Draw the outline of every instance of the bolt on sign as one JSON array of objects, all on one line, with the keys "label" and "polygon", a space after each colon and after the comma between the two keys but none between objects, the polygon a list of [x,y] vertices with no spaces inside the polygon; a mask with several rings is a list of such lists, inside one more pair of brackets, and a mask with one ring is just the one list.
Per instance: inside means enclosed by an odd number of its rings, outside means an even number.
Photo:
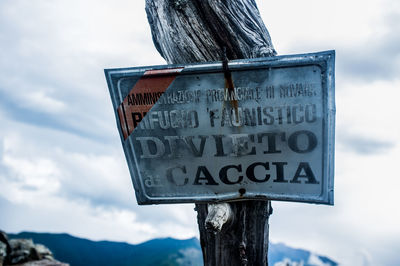
[{"label": "bolt on sign", "polygon": [[334,50],[317,53],[230,61],[227,65],[220,62],[188,65],[176,65],[141,67],[105,70],[118,128],[135,190],[138,204],[147,204],[230,201],[248,199],[265,199],[328,204],[333,205],[334,145],[335,106],[334,93]]}]

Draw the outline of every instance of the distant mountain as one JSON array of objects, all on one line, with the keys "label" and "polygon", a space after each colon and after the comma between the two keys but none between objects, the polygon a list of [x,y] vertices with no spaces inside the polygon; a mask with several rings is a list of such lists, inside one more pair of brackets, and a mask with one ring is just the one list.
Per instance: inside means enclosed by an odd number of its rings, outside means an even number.
[{"label": "distant mountain", "polygon": [[309,251],[301,249],[296,249],[289,247],[281,243],[275,244],[271,243],[269,247],[269,264],[272,266],[289,266],[287,265],[294,266],[336,266],[339,264],[334,261],[324,256],[322,256],[312,253]]},{"label": "distant mountain", "polygon": [[185,240],[178,240],[170,238],[160,239],[156,239],[136,245],[132,245],[124,243],[105,241],[92,241],[85,239],[79,238],[66,234],[59,234],[37,233],[24,232],[16,235],[10,234],[8,235],[10,239],[15,238],[25,238],[32,239],[36,243],[40,243],[48,247],[53,252],[55,259],[68,263],[72,266],[95,266],[99,265],[110,266],[133,266],[131,265],[150,266],[159,265],[163,266],[186,265],[201,265],[202,259],[199,242],[196,238]]},{"label": "distant mountain", "polygon": [[[111,266],[174,266],[183,265],[193,266],[202,265],[202,256],[199,241],[195,238],[184,240],[179,240],[171,238],[155,239],[136,245],[118,242],[102,241],[92,241],[85,239],[79,238],[66,234],[60,234],[38,233],[24,232],[17,234],[9,234],[9,239],[18,238],[26,238],[31,239],[36,243],[40,243],[46,246],[53,252],[54,256],[57,260],[69,263],[72,266],[100,266],[104,265]],[[300,249],[294,249],[282,244],[271,244],[269,248],[269,265],[274,266],[292,266],[296,265],[300,266],[335,266],[339,264],[326,257],[316,255],[308,251]]]}]

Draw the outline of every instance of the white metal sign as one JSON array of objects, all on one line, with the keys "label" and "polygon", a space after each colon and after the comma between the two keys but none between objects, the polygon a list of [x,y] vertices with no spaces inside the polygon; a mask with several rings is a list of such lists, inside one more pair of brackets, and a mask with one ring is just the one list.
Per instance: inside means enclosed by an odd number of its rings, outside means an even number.
[{"label": "white metal sign", "polygon": [[232,61],[228,63],[229,70],[224,69],[221,62],[191,65],[158,66],[105,70],[122,142],[139,204],[198,202],[208,202],[250,199],[266,199],[333,204],[334,136],[335,105],[334,100],[334,50],[318,53]]}]

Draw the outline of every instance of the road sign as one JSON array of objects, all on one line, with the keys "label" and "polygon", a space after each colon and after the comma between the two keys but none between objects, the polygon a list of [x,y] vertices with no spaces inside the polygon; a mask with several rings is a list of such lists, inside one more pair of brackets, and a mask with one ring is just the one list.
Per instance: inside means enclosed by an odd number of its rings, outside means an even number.
[{"label": "road sign", "polygon": [[317,53],[230,61],[227,70],[221,62],[187,65],[174,65],[111,69],[105,71],[122,143],[130,171],[138,203],[147,204],[230,201],[248,199],[261,199],[333,204],[334,140],[335,107],[334,92],[334,50]]}]

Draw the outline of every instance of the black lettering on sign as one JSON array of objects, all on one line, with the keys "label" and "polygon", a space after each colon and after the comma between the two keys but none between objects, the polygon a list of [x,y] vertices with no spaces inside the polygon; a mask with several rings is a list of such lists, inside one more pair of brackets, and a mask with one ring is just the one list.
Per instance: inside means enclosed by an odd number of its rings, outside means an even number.
[{"label": "black lettering on sign", "polygon": [[230,181],[228,178],[228,170],[231,169],[236,169],[240,174],[242,171],[242,166],[240,165],[229,165],[222,168],[219,173],[219,176],[222,182],[229,185],[237,184],[243,181],[243,177],[242,175],[238,176],[237,180],[235,181]]},{"label": "black lettering on sign", "polygon": [[263,153],[266,154],[281,153],[281,151],[279,150],[277,150],[276,143],[276,136],[280,134],[282,139],[284,137],[284,133],[276,132],[278,133],[272,132],[268,132],[266,133],[260,133],[257,135],[258,139],[258,143],[263,143],[264,136],[265,137],[267,137],[267,150]]},{"label": "black lettering on sign", "polygon": [[260,162],[256,162],[258,163],[254,163],[249,166],[246,171],[246,174],[249,180],[254,181],[252,182],[260,183],[268,181],[270,177],[269,173],[265,175],[264,179],[257,179],[255,175],[255,168],[258,166],[262,166],[267,170],[269,170],[269,164],[268,162],[264,163]]},{"label": "black lettering on sign", "polygon": [[216,149],[216,154],[213,156],[218,157],[223,157],[228,155],[224,153],[223,143],[222,138],[225,136],[223,135],[213,135],[214,139],[215,139]]},{"label": "black lettering on sign", "polygon": [[305,116],[308,123],[312,123],[316,121],[317,119],[317,117],[316,112],[317,114],[316,105],[314,104],[310,105],[310,104],[306,106]]},{"label": "black lettering on sign", "polygon": [[268,118],[264,118],[263,122],[264,122],[265,125],[272,125],[274,122],[274,118],[272,114],[271,114],[273,111],[274,110],[273,107],[267,107],[263,108],[263,114]]},{"label": "black lettering on sign", "polygon": [[182,157],[182,156],[179,152],[178,145],[177,141],[181,138],[178,136],[164,136],[165,140],[167,140],[169,145],[168,145],[170,153],[169,156],[171,158],[175,158]]},{"label": "black lettering on sign", "polygon": [[254,108],[250,109],[246,108],[244,109],[245,125],[250,126],[256,126],[257,124],[256,120],[257,116],[256,113],[256,109]]},{"label": "black lettering on sign", "polygon": [[[314,133],[306,130],[301,130],[303,131],[297,131],[288,137],[288,145],[292,151],[299,153],[307,153],[313,151],[316,147],[318,143],[317,137],[316,137]],[[303,141],[301,146],[300,144],[299,146],[299,137],[302,135],[306,136],[307,140],[305,145]]]},{"label": "black lettering on sign", "polygon": [[266,98],[274,98],[274,93],[275,89],[273,85],[270,85],[266,87]]},{"label": "black lettering on sign", "polygon": [[272,181],[278,183],[287,183],[288,181],[284,179],[284,165],[286,165],[289,163],[285,162],[274,162],[271,164],[276,166],[276,179]]},{"label": "black lettering on sign", "polygon": [[[195,157],[202,157],[204,152],[205,144],[208,137],[208,136],[203,135],[199,135],[199,136],[167,136],[163,137],[168,141],[168,145],[170,153],[169,157],[171,158],[175,158],[182,157],[182,153],[179,153],[181,146],[179,144],[183,143],[185,148]],[[200,143],[198,148],[192,139],[200,139]]]},{"label": "black lettering on sign", "polygon": [[214,127],[215,125],[214,120],[217,118],[219,118],[218,113],[218,109],[211,109],[213,110],[209,110],[210,124],[211,127]]},{"label": "black lettering on sign", "polygon": [[254,155],[256,154],[256,147],[251,147],[249,143],[250,141],[254,142],[254,135],[242,134],[234,134],[230,135],[227,135],[231,138],[232,144],[232,153],[229,155],[233,156]]},{"label": "black lettering on sign", "polygon": [[142,150],[142,154],[139,158],[146,159],[159,158],[163,156],[165,152],[165,147],[162,141],[159,139],[155,137],[137,137],[136,140],[140,142],[141,150]]},{"label": "black lettering on sign", "polygon": [[297,124],[304,122],[304,117],[303,115],[299,115],[298,117],[297,112],[297,108],[299,108],[299,111],[302,113],[304,111],[304,107],[301,105],[297,106],[293,106],[292,110],[294,123]]},{"label": "black lettering on sign", "polygon": [[200,138],[200,144],[199,148],[197,148],[193,141],[194,136],[189,136],[183,137],[183,139],[185,143],[195,157],[202,157],[203,155],[205,145],[207,137],[209,136],[203,135],[199,135],[198,138]]},{"label": "black lettering on sign", "polygon": [[166,129],[170,128],[170,123],[169,112],[167,111],[158,111],[157,114],[158,114],[158,118],[159,124],[161,129]]},{"label": "black lettering on sign", "polygon": [[133,122],[134,126],[134,128],[136,128],[138,124],[142,121],[143,117],[141,113],[137,112],[133,112],[132,115]]},{"label": "black lettering on sign", "polygon": [[142,105],[154,105],[158,100],[163,93],[161,92],[153,92],[149,93],[137,93],[135,94],[133,93],[127,96],[128,100],[128,105],[137,105],[135,106]]},{"label": "black lettering on sign", "polygon": [[307,179],[306,184],[319,184],[319,183],[316,179],[314,174],[311,169],[310,165],[306,162],[301,162],[299,165],[297,170],[293,178],[290,182],[291,183],[301,183],[299,180],[299,178],[303,178]]},{"label": "black lettering on sign", "polygon": [[[194,181],[193,185],[201,185],[203,184],[199,181],[206,181],[205,185],[218,185],[218,183],[216,183],[212,176],[206,167],[207,166],[199,166],[197,170],[196,176]],[[200,175],[203,174],[203,176]]]}]

